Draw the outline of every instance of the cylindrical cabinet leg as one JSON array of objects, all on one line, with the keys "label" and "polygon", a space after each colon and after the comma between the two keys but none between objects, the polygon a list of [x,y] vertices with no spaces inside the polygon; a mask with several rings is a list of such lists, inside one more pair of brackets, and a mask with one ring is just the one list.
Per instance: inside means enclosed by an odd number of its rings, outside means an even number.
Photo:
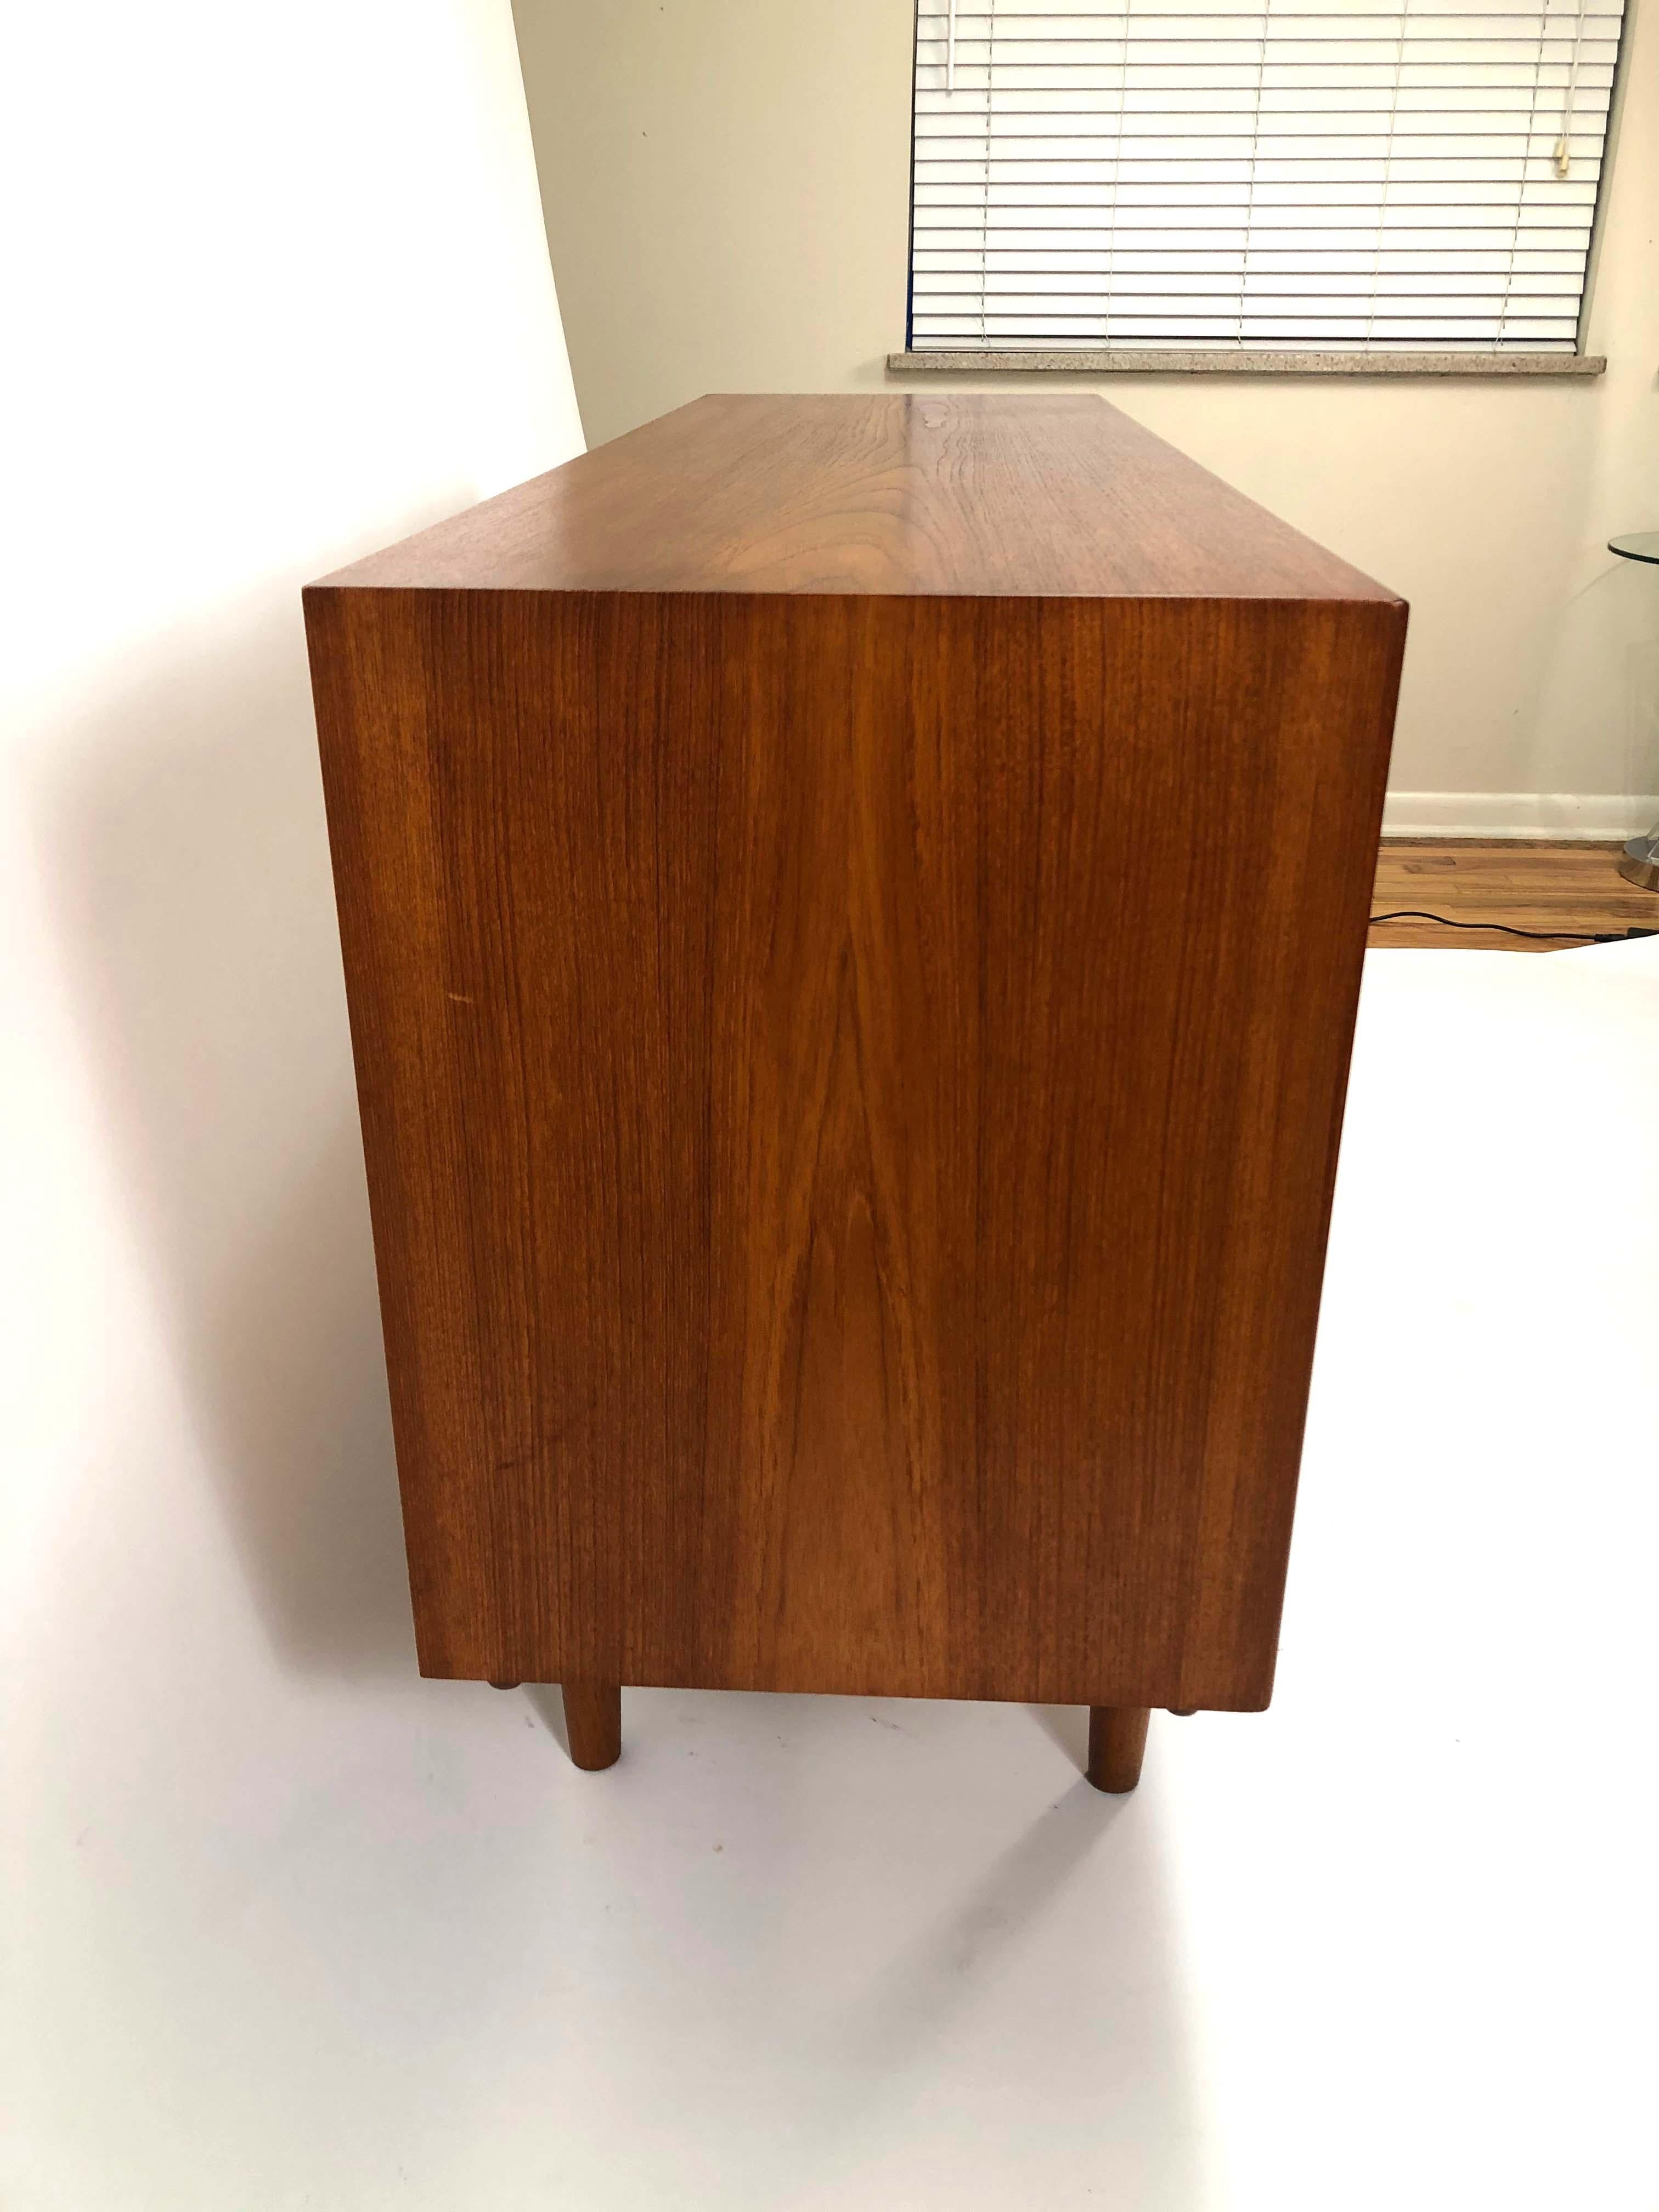
[{"label": "cylindrical cabinet leg", "polygon": [[607,1683],[566,1682],[562,1689],[570,1756],[576,1767],[589,1771],[606,1768],[618,1760],[621,1748],[621,1686]]},{"label": "cylindrical cabinet leg", "polygon": [[1150,1718],[1150,1708],[1091,1707],[1087,1779],[1099,1790],[1120,1795],[1134,1790],[1139,1779]]}]

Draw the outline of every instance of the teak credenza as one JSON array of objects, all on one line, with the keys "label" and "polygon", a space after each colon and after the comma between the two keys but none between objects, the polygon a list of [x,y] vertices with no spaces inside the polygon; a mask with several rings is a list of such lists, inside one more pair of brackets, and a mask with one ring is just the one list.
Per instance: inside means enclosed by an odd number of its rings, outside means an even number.
[{"label": "teak credenza", "polygon": [[1151,1708],[1260,1710],[1271,1689],[1335,1159],[1405,624],[1404,605],[1091,396],[709,397],[307,589],[306,608],[372,1208],[419,1658],[428,1675],[561,1683],[577,1763],[616,1758],[622,1683],[1076,1703],[1091,1706],[1091,1779],[1133,1787]]}]

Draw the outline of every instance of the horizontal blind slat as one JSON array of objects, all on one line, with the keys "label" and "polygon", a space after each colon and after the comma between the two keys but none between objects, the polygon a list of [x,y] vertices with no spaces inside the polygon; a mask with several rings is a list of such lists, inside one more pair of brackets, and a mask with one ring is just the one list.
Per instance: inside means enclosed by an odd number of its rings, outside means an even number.
[{"label": "horizontal blind slat", "polygon": [[1144,344],[1573,349],[1623,21],[1620,1],[1478,0],[1391,9],[1374,0],[1301,0],[1301,4],[1146,4],[1067,9],[1043,0],[921,0],[918,11],[912,184],[911,343],[922,347]]}]

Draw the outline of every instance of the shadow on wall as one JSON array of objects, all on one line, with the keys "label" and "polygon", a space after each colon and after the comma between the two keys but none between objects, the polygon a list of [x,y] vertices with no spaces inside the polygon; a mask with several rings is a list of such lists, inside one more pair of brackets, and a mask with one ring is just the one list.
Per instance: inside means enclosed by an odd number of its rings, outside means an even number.
[{"label": "shadow on wall", "polygon": [[46,876],[61,894],[65,963],[83,1012],[89,1075],[101,1099],[118,1184],[131,1196],[136,1248],[149,1259],[158,1312],[261,1618],[281,1656],[297,1668],[352,1674],[414,1668],[414,1656],[361,1149],[296,574],[259,592],[255,607],[203,620],[199,650],[168,639],[137,687],[102,686],[97,706],[63,742],[64,767],[40,798]]}]

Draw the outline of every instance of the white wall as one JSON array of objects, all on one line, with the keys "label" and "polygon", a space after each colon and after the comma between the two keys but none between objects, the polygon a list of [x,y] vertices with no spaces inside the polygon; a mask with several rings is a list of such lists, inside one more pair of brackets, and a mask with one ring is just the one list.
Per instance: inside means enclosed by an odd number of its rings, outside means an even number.
[{"label": "white wall", "polygon": [[[1611,364],[1601,384],[1103,379],[1105,394],[1224,477],[1411,599],[1412,623],[1392,782],[1395,793],[1459,794],[1404,807],[1418,823],[1613,832],[1620,822],[1659,811],[1658,572],[1614,561],[1603,548],[1612,532],[1659,526],[1659,6],[1631,0],[1625,115],[1613,167],[1589,336]],[[902,0],[515,0],[550,237],[585,424],[591,440],[607,438],[704,390],[838,390],[882,386],[884,356],[904,343],[912,8]],[[1032,388],[1031,379],[979,379],[975,387]]]},{"label": "white wall", "polygon": [[[94,2092],[97,2021],[132,1967],[106,1924],[124,1890],[164,1942],[170,1879],[205,1895],[216,1842],[120,1817],[139,1771],[229,1755],[222,1795],[236,1796],[235,1714],[251,1669],[276,1664],[295,1680],[412,1668],[358,1135],[298,593],[304,580],[567,457],[580,442],[539,208],[507,0],[303,0],[258,10],[190,0],[28,9],[8,31],[3,198],[15,248],[7,264],[0,830],[0,1177],[4,1539],[6,1907],[21,1969],[1,2011],[20,2048],[0,2065],[52,2155],[8,2203],[137,2204],[141,2196],[82,2166],[147,2119],[132,2048]],[[86,2111],[32,2087],[64,2045],[88,2049]],[[214,2202],[276,2201],[228,2181]]]}]

